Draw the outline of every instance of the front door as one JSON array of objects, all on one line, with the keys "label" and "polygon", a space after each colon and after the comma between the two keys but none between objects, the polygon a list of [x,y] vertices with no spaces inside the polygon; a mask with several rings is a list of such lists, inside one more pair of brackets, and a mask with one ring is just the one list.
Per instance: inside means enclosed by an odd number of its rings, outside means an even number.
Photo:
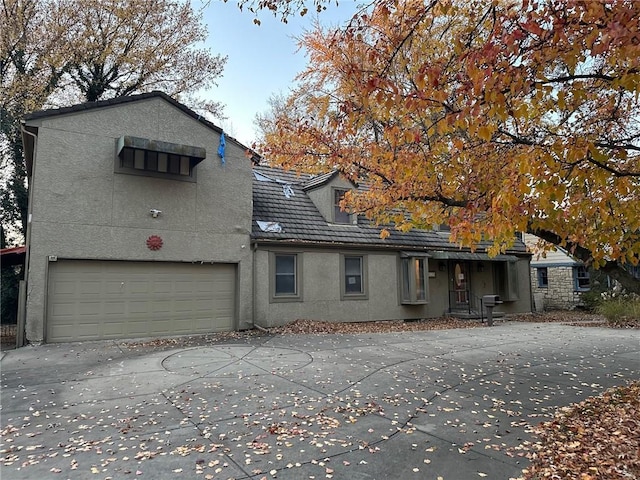
[{"label": "front door", "polygon": [[451,280],[453,296],[453,307],[459,309],[466,309],[469,305],[469,287],[468,289],[469,281],[469,270],[468,263],[457,261],[455,261],[451,270],[453,277]]}]

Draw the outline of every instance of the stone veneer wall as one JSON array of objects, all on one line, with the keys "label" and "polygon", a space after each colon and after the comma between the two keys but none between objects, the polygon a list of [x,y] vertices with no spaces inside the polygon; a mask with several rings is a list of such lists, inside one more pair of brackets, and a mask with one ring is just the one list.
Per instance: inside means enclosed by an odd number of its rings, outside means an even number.
[{"label": "stone veneer wall", "polygon": [[582,305],[581,297],[581,293],[574,290],[573,267],[569,266],[557,266],[559,267],[547,266],[548,278],[548,286],[542,288],[538,286],[537,270],[536,266],[531,268],[531,279],[534,298],[543,298],[544,310],[557,309],[572,309],[578,306]]}]

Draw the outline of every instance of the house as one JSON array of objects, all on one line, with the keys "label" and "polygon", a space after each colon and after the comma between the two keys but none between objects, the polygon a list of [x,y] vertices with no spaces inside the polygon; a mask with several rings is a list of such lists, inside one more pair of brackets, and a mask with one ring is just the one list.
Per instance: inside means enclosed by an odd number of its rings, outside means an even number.
[{"label": "house", "polygon": [[162,92],[154,92],[33,113],[24,119],[23,137],[30,187],[27,239],[26,337],[30,342],[47,342],[204,333],[253,327],[252,298],[251,207],[251,160],[245,156],[245,147],[227,138],[223,160],[217,153],[223,131]]},{"label": "house", "polygon": [[582,293],[591,290],[591,281],[589,271],[582,262],[576,259],[562,248],[549,245],[545,248],[538,237],[530,234],[524,234],[524,242],[533,254],[531,261],[531,282],[534,299],[534,303],[536,311],[556,309],[573,309],[583,305],[581,298]]},{"label": "house", "polygon": [[386,240],[364,217],[341,211],[338,204],[346,189],[358,188],[334,172],[312,177],[253,164],[245,147],[188,108],[159,91],[34,113],[25,117],[23,131],[26,164],[30,183],[29,220],[26,243],[26,309],[22,321],[29,342],[60,342],[84,340],[195,334],[280,325],[300,318],[339,321],[361,321],[439,317],[448,312],[478,313],[481,295],[496,293],[505,301],[499,308],[506,313],[531,311],[529,255],[521,241],[503,255],[491,259],[482,247],[474,252],[450,244],[446,231],[392,232]]},{"label": "house", "polygon": [[257,165],[254,169],[252,238],[255,270],[254,319],[256,324],[267,327],[284,324],[300,318],[334,321],[365,321],[430,318],[452,313],[462,316],[476,316],[481,313],[481,297],[488,294],[499,294],[503,302],[499,309],[505,313],[530,312],[529,255],[521,241],[505,254],[490,258],[482,247],[473,252],[450,243],[448,231],[414,229],[405,233],[391,229],[389,238],[381,239],[380,230],[361,215],[351,215],[341,210],[339,204],[344,192],[358,187],[334,172],[314,177]]}]

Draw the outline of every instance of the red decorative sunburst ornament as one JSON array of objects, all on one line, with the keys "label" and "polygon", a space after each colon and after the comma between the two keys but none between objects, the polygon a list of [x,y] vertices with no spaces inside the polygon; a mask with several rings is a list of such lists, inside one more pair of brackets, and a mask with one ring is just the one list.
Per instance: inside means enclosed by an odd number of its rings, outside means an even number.
[{"label": "red decorative sunburst ornament", "polygon": [[147,247],[151,250],[156,251],[162,248],[163,244],[163,241],[161,237],[156,235],[150,235],[146,241]]}]

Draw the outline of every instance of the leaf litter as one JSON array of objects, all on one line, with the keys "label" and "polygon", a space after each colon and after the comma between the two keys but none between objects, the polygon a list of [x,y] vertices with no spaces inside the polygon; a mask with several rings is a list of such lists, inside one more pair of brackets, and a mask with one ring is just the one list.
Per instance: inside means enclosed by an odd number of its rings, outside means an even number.
[{"label": "leaf litter", "polygon": [[[161,423],[166,411],[156,410],[163,400],[154,399],[147,405],[127,405],[119,412],[104,410],[105,417],[80,418],[51,411],[32,410],[32,419],[26,418],[24,425],[4,425],[0,434],[4,442],[2,465],[25,467],[38,464],[59,454],[69,459],[69,470],[89,471],[96,475],[105,473],[119,462],[135,462],[129,467],[123,466],[115,470],[125,474],[144,475],[144,463],[163,456],[193,457],[195,472],[207,480],[220,477],[230,465],[227,460],[232,451],[223,443],[227,440],[238,442],[244,439],[234,421],[218,427],[226,432],[218,434],[215,426],[205,426],[212,408],[204,398],[187,389],[165,392],[166,399],[186,416],[183,425],[199,424],[202,437],[190,439],[183,445],[172,445],[169,430],[140,437],[141,426]],[[622,387],[604,395],[603,405],[588,400],[561,410],[555,420],[532,429],[542,440],[536,444],[527,442],[513,449],[494,441],[499,435],[480,437],[461,446],[457,449],[461,455],[485,442],[485,448],[501,450],[509,456],[530,456],[532,463],[522,479],[529,480],[545,477],[564,479],[558,472],[578,472],[582,461],[586,466],[580,480],[640,478],[638,435],[640,424],[637,401],[640,396],[638,384],[633,384],[626,395]],[[375,454],[381,450],[374,444],[339,433],[340,426],[355,423],[365,416],[385,414],[385,407],[396,406],[405,401],[401,394],[362,399],[360,393],[352,389],[353,396],[338,397],[321,408],[309,407],[304,411],[258,418],[238,413],[242,428],[259,427],[263,433],[245,442],[245,465],[256,465],[255,459],[275,452],[275,461],[253,467],[252,474],[259,475],[267,472],[274,478],[279,469],[300,467],[300,463],[287,460],[286,451],[292,448],[315,448],[320,456],[329,454],[328,450],[335,446],[344,450],[356,449]],[[163,349],[240,339],[258,335],[339,334],[376,333],[482,327],[483,323],[447,318],[436,320],[352,323],[341,323],[300,320],[283,327],[272,328],[267,332],[241,332],[197,338],[159,339],[143,342],[126,342],[126,349]],[[37,437],[49,427],[71,435],[54,449],[38,443],[14,449],[11,436]],[[568,322],[580,325],[586,316],[556,313],[548,316],[524,316],[510,319],[515,321]],[[117,428],[117,435],[87,440],[81,433],[105,426]],[[399,432],[412,433],[412,425],[394,421],[395,431],[379,432],[378,443]],[[500,411],[514,417],[519,416],[518,405],[506,405],[498,401],[493,404],[492,411]],[[74,457],[84,453],[96,453],[100,458],[89,466]],[[327,466],[328,458],[314,463],[323,468],[327,478],[334,475],[335,466]],[[477,428],[494,429],[493,416],[484,409],[487,420]],[[462,407],[452,400],[451,406],[437,407],[446,412],[454,412]],[[586,459],[598,454],[598,465],[588,465]],[[528,428],[526,422],[514,420],[511,427]],[[451,428],[464,429],[468,426],[450,420]],[[154,411],[143,414],[143,406],[154,406]],[[57,466],[50,469],[53,474],[65,473]],[[172,468],[173,473],[187,472],[183,467]],[[637,402],[625,402],[620,399],[632,399],[634,394]],[[423,467],[431,463],[430,458],[424,458]],[[344,460],[341,467],[347,468],[352,464]],[[307,398],[291,404],[315,401]],[[621,423],[614,425],[606,422],[618,419]],[[40,421],[33,431],[31,421]],[[549,466],[542,463],[549,458],[553,463]],[[589,445],[587,438],[600,443]],[[587,316],[587,323],[594,323],[594,319]],[[74,427],[66,430],[64,422]],[[606,453],[608,460],[599,460]],[[202,444],[203,437],[211,443]],[[620,471],[625,476],[613,476]],[[435,451],[431,446],[426,452]],[[364,458],[359,464],[366,465]],[[480,477],[487,475],[478,471]]]},{"label": "leaf litter", "polygon": [[524,472],[520,480],[535,480],[545,478],[564,480],[576,479],[585,480],[624,480],[640,478],[640,380],[625,385],[609,389],[600,396],[590,397],[585,400],[558,410],[553,420],[539,424],[532,430],[541,440],[528,447],[531,464]]}]

